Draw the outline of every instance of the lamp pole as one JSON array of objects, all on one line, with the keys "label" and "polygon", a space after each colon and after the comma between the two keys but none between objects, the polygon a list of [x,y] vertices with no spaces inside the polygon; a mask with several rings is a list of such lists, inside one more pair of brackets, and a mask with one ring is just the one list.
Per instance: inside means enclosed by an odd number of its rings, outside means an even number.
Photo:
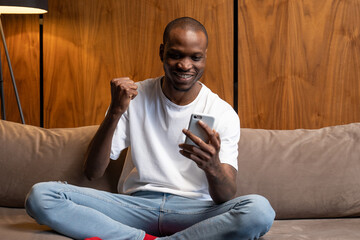
[{"label": "lamp pole", "polygon": [[[2,119],[6,120],[6,115],[4,99],[3,82],[3,76],[1,68],[0,71],[0,89],[1,105],[1,115]],[[0,68],[2,67],[1,58],[1,57],[0,58]],[[0,56],[1,56],[1,50],[0,51]]]},{"label": "lamp pole", "polygon": [[[6,56],[11,76],[13,86],[16,97],[18,107],[20,114],[22,124],[26,124],[24,119],[19,97],[11,64],[4,33],[2,24],[1,19],[1,14],[42,14],[48,12],[48,0],[0,0],[0,31],[2,39],[4,46]],[[4,101],[3,80],[1,60],[0,58],[0,83],[1,105],[1,110],[2,118],[6,120],[5,106]]]},{"label": "lamp pole", "polygon": [[[14,90],[20,115],[22,124],[25,124],[25,122],[23,114],[19,97],[13,72],[9,55],[6,42],[1,19],[1,13],[0,15],[0,29],[2,40],[4,45],[5,53],[7,60],[10,73]],[[1,79],[0,82],[1,82],[0,86],[1,90],[1,100],[2,104],[1,106],[2,116],[5,121],[6,119],[5,106],[4,102],[3,83],[3,77],[2,70],[2,66],[0,66],[1,67],[0,71],[1,71],[0,75]]]}]

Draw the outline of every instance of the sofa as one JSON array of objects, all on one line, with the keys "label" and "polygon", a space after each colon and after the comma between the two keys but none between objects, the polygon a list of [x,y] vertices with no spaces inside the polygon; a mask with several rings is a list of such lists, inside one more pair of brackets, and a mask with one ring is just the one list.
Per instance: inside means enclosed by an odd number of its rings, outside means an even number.
[{"label": "sofa", "polygon": [[[237,195],[252,194],[261,194],[269,200],[276,212],[276,220],[268,233],[260,239],[265,240],[303,240],[360,239],[360,122],[317,129],[275,130],[252,129],[242,128],[239,144]],[[41,226],[27,215],[23,207],[26,194],[34,183],[45,181],[66,181],[72,184],[116,192],[118,181],[122,171],[128,171],[127,167],[123,167],[126,154],[125,149],[117,161],[112,161],[104,176],[98,180],[88,181],[82,172],[84,153],[98,126],[91,126],[61,129],[47,129],[0,120],[0,239],[15,240],[70,239],[53,231],[46,226]]]}]

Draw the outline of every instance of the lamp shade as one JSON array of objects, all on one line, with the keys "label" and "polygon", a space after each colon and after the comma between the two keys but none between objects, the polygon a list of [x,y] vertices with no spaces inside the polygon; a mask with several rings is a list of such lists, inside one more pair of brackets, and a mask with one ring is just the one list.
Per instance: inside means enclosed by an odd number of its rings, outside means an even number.
[{"label": "lamp shade", "polygon": [[0,0],[0,14],[42,14],[47,12],[48,10],[48,1],[46,0]]}]

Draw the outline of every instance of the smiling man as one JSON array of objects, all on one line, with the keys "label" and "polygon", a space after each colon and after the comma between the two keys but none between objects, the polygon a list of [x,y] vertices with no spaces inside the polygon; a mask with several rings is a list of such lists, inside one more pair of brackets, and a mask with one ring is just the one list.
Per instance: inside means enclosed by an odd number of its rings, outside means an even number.
[{"label": "smiling man", "polygon": [[[111,81],[111,103],[105,118],[89,146],[85,166],[85,173],[89,179],[95,179],[103,175],[111,159],[116,160],[124,148],[131,147],[126,161],[134,166],[125,178],[124,184],[119,186],[119,191],[126,194],[116,194],[94,190],[56,182],[36,184],[32,189],[26,202],[26,208],[30,216],[34,217],[39,223],[47,225],[59,232],[76,239],[83,239],[96,236],[102,239],[195,239],[257,239],[269,230],[273,222],[275,214],[266,198],[256,195],[250,195],[234,198],[236,191],[237,157],[238,143],[240,136],[240,125],[238,117],[230,105],[225,102],[199,81],[204,72],[207,54],[208,37],[204,26],[195,19],[186,17],[173,20],[167,25],[159,52],[160,58],[163,63],[165,75],[157,78],[149,79],[136,83],[128,78],[116,78]],[[200,121],[199,125],[208,135],[209,141],[205,142],[186,129],[192,113],[212,115],[216,120],[213,129]],[[184,144],[185,137],[189,137],[197,146]]]}]

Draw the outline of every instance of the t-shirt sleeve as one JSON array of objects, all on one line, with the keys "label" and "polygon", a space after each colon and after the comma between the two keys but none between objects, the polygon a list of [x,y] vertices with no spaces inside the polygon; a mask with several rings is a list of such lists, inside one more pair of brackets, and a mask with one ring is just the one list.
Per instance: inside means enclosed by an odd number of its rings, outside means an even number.
[{"label": "t-shirt sleeve", "polygon": [[124,149],[130,145],[129,134],[129,128],[128,111],[126,111],[122,116],[119,121],[114,133],[111,146],[110,159],[114,160],[118,159],[121,152]]},{"label": "t-shirt sleeve", "polygon": [[220,135],[221,141],[221,146],[219,156],[221,162],[226,163],[232,166],[237,170],[238,168],[238,143],[240,139],[240,120],[237,114],[233,111],[227,111],[221,118],[219,124],[219,129],[218,131]]}]

